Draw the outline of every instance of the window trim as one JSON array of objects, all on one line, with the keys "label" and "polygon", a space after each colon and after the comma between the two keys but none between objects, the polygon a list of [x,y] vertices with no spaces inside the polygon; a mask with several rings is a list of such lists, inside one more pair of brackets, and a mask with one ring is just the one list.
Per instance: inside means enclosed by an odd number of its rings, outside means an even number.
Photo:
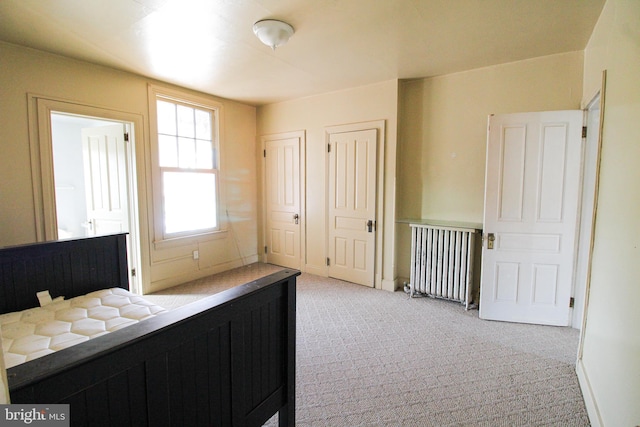
[{"label": "window trim", "polygon": [[[226,210],[223,205],[224,197],[224,188],[222,184],[223,168],[224,159],[222,145],[223,125],[223,108],[222,104],[212,99],[192,94],[185,91],[174,90],[154,85],[148,85],[148,92],[150,141],[151,191],[151,204],[153,208],[152,228],[153,232],[152,241],[156,249],[160,249],[226,238],[228,233],[226,218],[223,214]],[[212,142],[217,152],[217,163],[212,170],[216,177],[217,193],[216,191],[217,227],[213,229],[200,230],[166,234],[164,230],[164,217],[163,200],[162,169],[159,164],[159,145],[157,115],[157,100],[163,100],[196,108],[202,108],[212,112]]]}]

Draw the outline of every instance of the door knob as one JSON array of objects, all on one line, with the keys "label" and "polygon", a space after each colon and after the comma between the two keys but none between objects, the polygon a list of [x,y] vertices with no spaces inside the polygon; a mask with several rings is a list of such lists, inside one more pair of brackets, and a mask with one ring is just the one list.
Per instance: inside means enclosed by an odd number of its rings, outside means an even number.
[{"label": "door knob", "polygon": [[494,233],[489,233],[487,237],[487,249],[494,249],[494,245],[495,237]]},{"label": "door knob", "polygon": [[372,233],[371,232],[373,231],[373,222],[372,220],[368,220],[366,226],[367,224],[368,232]]},{"label": "door knob", "polygon": [[295,224],[299,224],[299,214],[295,213],[293,219],[294,217],[294,222]]}]

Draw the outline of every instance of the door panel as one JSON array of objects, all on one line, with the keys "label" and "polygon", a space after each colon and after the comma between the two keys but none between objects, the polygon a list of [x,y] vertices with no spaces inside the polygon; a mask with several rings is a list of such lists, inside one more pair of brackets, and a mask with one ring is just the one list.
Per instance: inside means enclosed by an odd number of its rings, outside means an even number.
[{"label": "door panel", "polygon": [[504,128],[504,138],[502,145],[503,158],[509,160],[506,162],[501,162],[500,175],[500,191],[499,195],[500,215],[500,220],[505,221],[521,221],[522,215],[524,192],[525,140],[525,135],[526,129],[522,126],[510,126]]},{"label": "door panel", "polygon": [[280,139],[276,138],[265,141],[266,204],[266,230],[267,262],[286,267],[300,269],[301,261],[300,175],[300,137],[293,137]]},{"label": "door panel", "polygon": [[580,179],[582,111],[558,111],[550,112],[498,115],[490,117],[486,167],[484,232],[494,235],[493,248],[483,241],[480,317],[486,319],[568,326],[569,318],[569,302],[572,292]]},{"label": "door panel", "polygon": [[[367,130],[330,134],[329,168],[329,276],[368,286],[374,287],[375,241],[376,177],[377,151],[377,130]],[[371,228],[366,224],[371,221]]]},{"label": "door panel", "polygon": [[129,232],[128,192],[127,175],[126,144],[124,140],[124,130],[122,124],[82,129],[85,186],[87,205],[88,235],[98,235],[125,232]]}]

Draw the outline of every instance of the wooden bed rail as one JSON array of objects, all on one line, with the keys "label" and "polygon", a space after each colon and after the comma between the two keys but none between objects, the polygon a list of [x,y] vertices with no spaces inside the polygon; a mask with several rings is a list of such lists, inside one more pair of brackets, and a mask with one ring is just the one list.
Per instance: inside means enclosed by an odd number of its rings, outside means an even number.
[{"label": "wooden bed rail", "polygon": [[261,279],[230,289],[125,328],[29,362],[10,368],[7,372],[12,403],[69,403],[72,425],[148,425],[152,426],[179,425],[260,426],[278,411],[280,426],[295,425],[295,409],[296,277],[301,273],[294,270],[283,270]]}]

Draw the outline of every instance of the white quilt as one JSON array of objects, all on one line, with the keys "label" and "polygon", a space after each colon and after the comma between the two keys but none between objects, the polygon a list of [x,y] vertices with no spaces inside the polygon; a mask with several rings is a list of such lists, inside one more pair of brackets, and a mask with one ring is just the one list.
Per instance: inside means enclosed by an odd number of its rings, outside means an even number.
[{"label": "white quilt", "polygon": [[44,306],[0,315],[0,328],[6,368],[20,364],[125,327],[165,311],[165,309],[153,304],[138,296],[120,288],[113,288],[94,292],[67,300],[56,300]]}]

